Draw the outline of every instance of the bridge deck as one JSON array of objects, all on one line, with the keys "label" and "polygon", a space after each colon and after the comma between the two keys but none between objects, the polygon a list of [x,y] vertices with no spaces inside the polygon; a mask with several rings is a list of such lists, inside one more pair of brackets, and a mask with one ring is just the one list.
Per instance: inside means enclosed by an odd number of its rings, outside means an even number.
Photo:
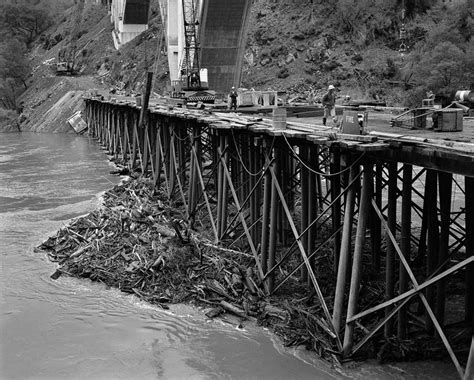
[{"label": "bridge deck", "polygon": [[[422,167],[470,176],[474,176],[474,120],[465,118],[463,131],[457,132],[437,132],[426,130],[416,130],[390,126],[391,114],[375,112],[370,113],[367,135],[350,135],[341,133],[336,129],[330,126],[323,126],[320,118],[289,118],[287,122],[287,129],[282,130],[273,128],[271,118],[255,115],[221,112],[210,112],[187,108],[173,108],[167,105],[161,104],[159,99],[150,99],[149,113],[191,119],[213,125],[219,124],[221,128],[232,128],[247,129],[255,133],[316,141],[327,146],[337,145],[344,149],[356,152],[364,151],[379,158],[390,159],[403,163],[408,163]],[[133,98],[117,97],[102,102],[113,104],[120,104],[138,109]]]}]

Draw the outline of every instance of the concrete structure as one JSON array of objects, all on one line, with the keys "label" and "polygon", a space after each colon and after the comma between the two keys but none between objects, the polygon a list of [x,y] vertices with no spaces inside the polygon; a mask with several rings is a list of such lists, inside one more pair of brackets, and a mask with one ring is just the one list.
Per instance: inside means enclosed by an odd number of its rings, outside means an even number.
[{"label": "concrete structure", "polygon": [[241,78],[241,72],[246,39],[246,26],[251,2],[248,0],[205,0],[203,11],[201,30],[201,66],[208,69],[209,83],[209,87],[219,92],[229,92],[232,86],[239,87]]},{"label": "concrete structure", "polygon": [[[172,83],[179,80],[180,75],[179,70],[183,59],[185,42],[184,35],[184,24],[182,0],[160,0],[160,12],[166,26],[166,37],[169,68],[171,84]],[[204,1],[200,0],[186,0],[184,1],[190,3],[194,2],[198,16],[198,20],[200,20]]]},{"label": "concrete structure", "polygon": [[112,0],[111,7],[111,21],[114,25],[113,37],[115,48],[118,49],[124,44],[130,41],[141,33],[148,29],[148,19],[150,0]]},{"label": "concrete structure", "polygon": [[[250,5],[250,0],[193,0],[197,10],[197,17],[199,21],[200,56],[201,68],[208,69],[209,88],[218,92],[227,93],[232,86],[239,87],[245,43],[245,31]],[[171,82],[179,80],[179,70],[183,58],[184,48],[184,28],[182,0],[160,0],[160,10],[167,29],[168,62]]]}]

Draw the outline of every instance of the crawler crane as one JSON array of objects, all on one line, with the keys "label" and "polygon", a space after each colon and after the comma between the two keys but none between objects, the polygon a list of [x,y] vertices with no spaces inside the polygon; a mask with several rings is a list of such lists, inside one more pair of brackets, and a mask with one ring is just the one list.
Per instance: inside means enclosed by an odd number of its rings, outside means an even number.
[{"label": "crawler crane", "polygon": [[207,70],[200,67],[199,25],[199,21],[197,9],[197,0],[182,0],[183,17],[184,27],[184,52],[179,68],[179,79],[173,82],[174,91],[172,97],[184,99],[185,102],[193,102],[214,103],[215,99],[215,91],[209,90],[207,84]]}]

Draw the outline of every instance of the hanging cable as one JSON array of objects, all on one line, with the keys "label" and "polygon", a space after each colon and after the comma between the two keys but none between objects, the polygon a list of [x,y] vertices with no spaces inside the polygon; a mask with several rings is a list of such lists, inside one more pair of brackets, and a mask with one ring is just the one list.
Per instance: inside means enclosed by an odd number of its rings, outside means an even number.
[{"label": "hanging cable", "polygon": [[348,167],[338,172],[334,173],[326,173],[314,170],[303,162],[299,156],[288,141],[285,134],[283,134],[283,136],[285,140],[295,159],[308,170],[313,173],[324,177],[328,177],[337,176],[349,170],[355,165],[365,156],[365,152],[364,152]]},{"label": "hanging cable", "polygon": [[254,173],[249,170],[244,163],[239,150],[238,147],[237,142],[235,138],[233,129],[231,129],[232,138],[233,138],[234,145],[236,148],[236,150],[240,163],[245,171],[251,176],[257,176],[262,172],[263,168]]}]

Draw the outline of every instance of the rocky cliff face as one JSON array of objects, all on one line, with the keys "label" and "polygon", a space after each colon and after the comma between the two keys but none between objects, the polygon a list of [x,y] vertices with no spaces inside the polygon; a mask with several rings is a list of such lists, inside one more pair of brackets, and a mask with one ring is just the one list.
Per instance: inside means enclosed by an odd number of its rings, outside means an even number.
[{"label": "rocky cliff face", "polygon": [[[287,1],[254,0],[249,26],[248,45],[246,53],[243,80],[244,87],[265,88],[288,91],[295,96],[300,95],[307,96],[320,93],[330,84],[336,85],[345,94],[352,96],[374,96],[381,90],[376,84],[379,71],[388,78],[396,74],[390,65],[400,60],[400,55],[393,43],[393,37],[379,38],[368,36],[360,37],[358,33],[364,33],[364,27],[353,31],[357,39],[351,37],[351,33],[343,33],[336,2],[298,1]],[[366,92],[369,85],[373,87],[370,94]]]}]

